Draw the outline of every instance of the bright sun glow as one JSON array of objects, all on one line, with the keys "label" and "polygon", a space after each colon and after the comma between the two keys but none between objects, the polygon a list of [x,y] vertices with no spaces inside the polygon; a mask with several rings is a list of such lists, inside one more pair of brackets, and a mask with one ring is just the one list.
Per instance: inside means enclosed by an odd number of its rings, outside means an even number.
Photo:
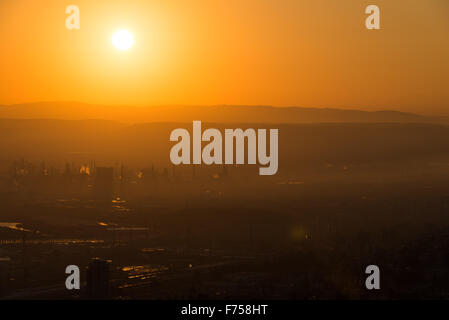
[{"label": "bright sun glow", "polygon": [[118,30],[113,34],[112,38],[112,42],[115,48],[122,51],[125,51],[129,49],[133,46],[134,42],[134,38],[133,34],[126,30]]}]

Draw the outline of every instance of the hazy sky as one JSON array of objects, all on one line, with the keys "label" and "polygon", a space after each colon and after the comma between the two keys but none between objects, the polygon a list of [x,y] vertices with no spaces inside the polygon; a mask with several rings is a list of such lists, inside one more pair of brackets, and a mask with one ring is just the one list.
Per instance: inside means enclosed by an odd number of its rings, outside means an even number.
[{"label": "hazy sky", "polygon": [[[153,105],[168,104],[231,104],[355,108],[364,109],[392,109],[425,113],[449,113],[449,0],[443,0],[229,0],[223,1],[211,0],[0,0],[0,104],[42,101],[78,101],[103,104]],[[112,46],[111,37],[116,29],[127,29],[135,35],[135,47],[125,52],[118,51]],[[370,31],[365,28],[365,6],[376,3],[381,9],[381,31]],[[77,4],[81,11],[81,29],[69,31],[65,26],[65,6]]]}]

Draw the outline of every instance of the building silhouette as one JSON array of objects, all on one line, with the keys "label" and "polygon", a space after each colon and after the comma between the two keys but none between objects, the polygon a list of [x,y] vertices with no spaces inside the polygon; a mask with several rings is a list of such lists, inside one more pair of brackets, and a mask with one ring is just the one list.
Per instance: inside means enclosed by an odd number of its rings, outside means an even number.
[{"label": "building silhouette", "polygon": [[112,199],[113,195],[113,184],[114,180],[113,173],[113,167],[96,167],[95,174],[93,190],[95,198],[101,200],[108,200]]},{"label": "building silhouette", "polygon": [[107,299],[110,295],[110,289],[109,282],[110,278],[109,269],[110,261],[97,258],[93,258],[89,264],[87,268],[87,285],[88,295],[89,299]]}]

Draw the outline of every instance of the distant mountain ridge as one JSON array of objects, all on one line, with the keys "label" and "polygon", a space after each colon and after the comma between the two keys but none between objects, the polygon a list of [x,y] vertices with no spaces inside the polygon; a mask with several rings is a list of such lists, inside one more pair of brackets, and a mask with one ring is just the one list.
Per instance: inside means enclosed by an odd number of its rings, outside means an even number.
[{"label": "distant mountain ridge", "polygon": [[117,121],[127,123],[163,122],[190,122],[194,120],[200,120],[205,122],[224,123],[348,123],[432,123],[449,124],[449,117],[433,117],[420,115],[412,113],[384,110],[386,111],[368,111],[326,108],[281,107],[263,106],[228,106],[224,105],[210,106],[165,106],[149,107],[115,106],[94,105],[75,102],[40,102],[36,103],[9,105],[0,105],[0,118],[7,119],[44,119],[77,120],[99,119]]}]

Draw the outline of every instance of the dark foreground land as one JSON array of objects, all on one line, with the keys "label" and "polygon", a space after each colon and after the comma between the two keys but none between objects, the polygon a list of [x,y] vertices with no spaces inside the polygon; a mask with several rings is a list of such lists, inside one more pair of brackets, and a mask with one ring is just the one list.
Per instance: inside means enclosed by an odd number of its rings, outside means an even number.
[{"label": "dark foreground land", "polygon": [[[214,181],[158,182],[157,189],[151,184],[138,186],[128,198],[105,201],[91,199],[88,192],[77,197],[20,191],[2,194],[2,221],[21,223],[17,226],[0,227],[0,257],[9,257],[7,272],[2,274],[3,296],[7,298],[87,298],[85,290],[74,292],[65,289],[65,267],[72,264],[81,266],[83,289],[86,281],[85,268],[93,256],[110,260],[110,298],[162,299],[175,298],[311,299],[446,298],[449,293],[449,189],[449,166],[429,165],[425,167],[408,167],[405,175],[397,174],[399,167],[378,167],[375,174],[366,174],[367,168],[335,168],[328,175],[283,180],[279,178],[260,181],[242,181],[232,176],[239,171],[232,171],[226,176]],[[382,273],[382,289],[376,293],[365,290],[365,267],[370,264],[379,265]]]},{"label": "dark foreground land", "polygon": [[[449,147],[448,127],[425,125],[351,125],[288,126],[281,128],[280,135],[288,133],[288,141],[280,140],[280,174],[270,177],[258,176],[257,166],[239,167],[172,167],[150,159],[167,157],[165,149],[142,149],[144,136],[128,148],[129,164],[111,156],[116,152],[114,142],[98,142],[101,131],[86,145],[88,149],[99,143],[106,149],[100,162],[78,153],[63,161],[57,158],[69,157],[68,148],[57,139],[37,161],[39,150],[33,150],[29,159],[16,157],[14,152],[26,154],[26,129],[16,147],[2,140],[4,150],[11,150],[2,155],[0,230],[0,296],[6,299],[89,299],[86,268],[94,257],[109,260],[109,289],[102,298],[121,299],[386,299],[447,299],[449,291]],[[381,272],[381,291],[368,291],[365,287],[365,267],[371,264],[379,265]],[[65,290],[65,267],[76,264],[81,270],[81,291]],[[125,134],[139,137],[159,126],[128,129]],[[101,181],[99,173],[105,167],[112,167],[111,180]],[[146,164],[133,163],[132,158],[147,159]],[[162,139],[169,130],[163,129],[164,134],[150,136]],[[74,133],[65,142],[78,139]],[[80,141],[76,149],[84,151]]]}]

